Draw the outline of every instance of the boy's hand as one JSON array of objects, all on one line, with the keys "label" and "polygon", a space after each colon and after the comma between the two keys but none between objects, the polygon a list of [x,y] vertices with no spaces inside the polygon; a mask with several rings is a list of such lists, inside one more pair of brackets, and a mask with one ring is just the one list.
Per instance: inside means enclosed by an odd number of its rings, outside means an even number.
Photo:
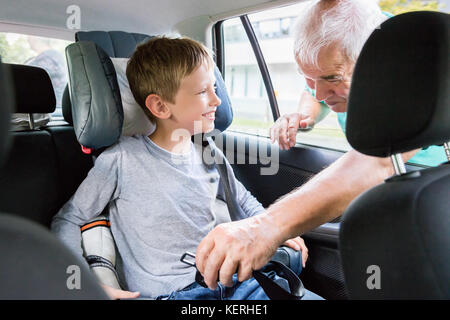
[{"label": "boy's hand", "polygon": [[131,299],[139,297],[140,293],[138,292],[134,292],[126,291],[118,289],[102,284],[101,285],[106,293],[112,300],[125,299]]},{"label": "boy's hand", "polygon": [[303,268],[305,268],[305,264],[308,258],[308,250],[305,244],[303,239],[300,237],[295,237],[284,242],[283,245],[284,245],[298,251],[299,250],[301,251],[302,255],[302,262]]}]

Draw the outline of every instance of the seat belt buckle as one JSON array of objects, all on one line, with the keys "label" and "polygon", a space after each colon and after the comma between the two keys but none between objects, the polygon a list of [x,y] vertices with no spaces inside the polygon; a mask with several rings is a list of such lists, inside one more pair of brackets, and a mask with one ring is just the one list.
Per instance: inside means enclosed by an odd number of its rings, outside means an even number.
[{"label": "seat belt buckle", "polygon": [[184,253],[181,258],[180,261],[192,267],[195,267],[196,269],[195,281],[203,287],[206,288],[208,287],[206,283],[205,284],[204,279],[203,277],[197,268],[195,263],[186,259],[186,257],[190,257],[194,259],[195,262],[195,259],[195,254],[192,253],[187,251],[187,252]]}]

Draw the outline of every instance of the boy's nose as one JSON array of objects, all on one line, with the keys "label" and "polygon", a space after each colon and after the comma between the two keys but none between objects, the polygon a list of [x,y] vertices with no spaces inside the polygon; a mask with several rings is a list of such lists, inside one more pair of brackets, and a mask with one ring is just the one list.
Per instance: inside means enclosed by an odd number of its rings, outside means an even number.
[{"label": "boy's nose", "polygon": [[221,104],[221,100],[215,92],[214,91],[212,99],[210,103],[211,105],[215,106],[219,106]]}]

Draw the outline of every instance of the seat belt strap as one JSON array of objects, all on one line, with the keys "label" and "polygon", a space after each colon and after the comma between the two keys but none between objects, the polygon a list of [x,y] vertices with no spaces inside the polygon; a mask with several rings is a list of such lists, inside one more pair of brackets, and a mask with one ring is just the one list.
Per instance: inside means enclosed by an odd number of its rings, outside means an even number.
[{"label": "seat belt strap", "polygon": [[[304,286],[299,278],[289,267],[278,261],[271,261],[261,269],[253,271],[253,276],[257,281],[267,295],[272,300],[301,300],[304,294]],[[230,185],[228,171],[226,164],[225,157],[220,149],[219,150],[210,136],[206,136],[206,139],[211,150],[211,156],[215,159],[215,164],[220,176],[224,190],[227,205],[232,222],[233,221],[239,220],[239,217],[245,217],[240,206],[237,202],[235,194],[232,191]],[[268,276],[268,271],[274,271],[279,276],[287,280],[289,285],[290,292],[283,288],[275,281]],[[197,270],[196,281],[205,287],[203,278]]]}]

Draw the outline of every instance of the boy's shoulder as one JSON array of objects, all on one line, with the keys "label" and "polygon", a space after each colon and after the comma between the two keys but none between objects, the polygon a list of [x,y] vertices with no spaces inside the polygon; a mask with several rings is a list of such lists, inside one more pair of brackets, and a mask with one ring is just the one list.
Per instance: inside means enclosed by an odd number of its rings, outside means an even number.
[{"label": "boy's shoulder", "polygon": [[117,142],[105,149],[102,153],[103,154],[117,154],[121,153],[138,149],[143,147],[143,145],[145,137],[141,135],[134,135],[132,136],[121,136]]},{"label": "boy's shoulder", "polygon": [[133,135],[131,136],[121,136],[116,143],[109,147],[110,148],[131,148],[139,146],[141,146],[144,142],[145,137],[142,135]]}]

